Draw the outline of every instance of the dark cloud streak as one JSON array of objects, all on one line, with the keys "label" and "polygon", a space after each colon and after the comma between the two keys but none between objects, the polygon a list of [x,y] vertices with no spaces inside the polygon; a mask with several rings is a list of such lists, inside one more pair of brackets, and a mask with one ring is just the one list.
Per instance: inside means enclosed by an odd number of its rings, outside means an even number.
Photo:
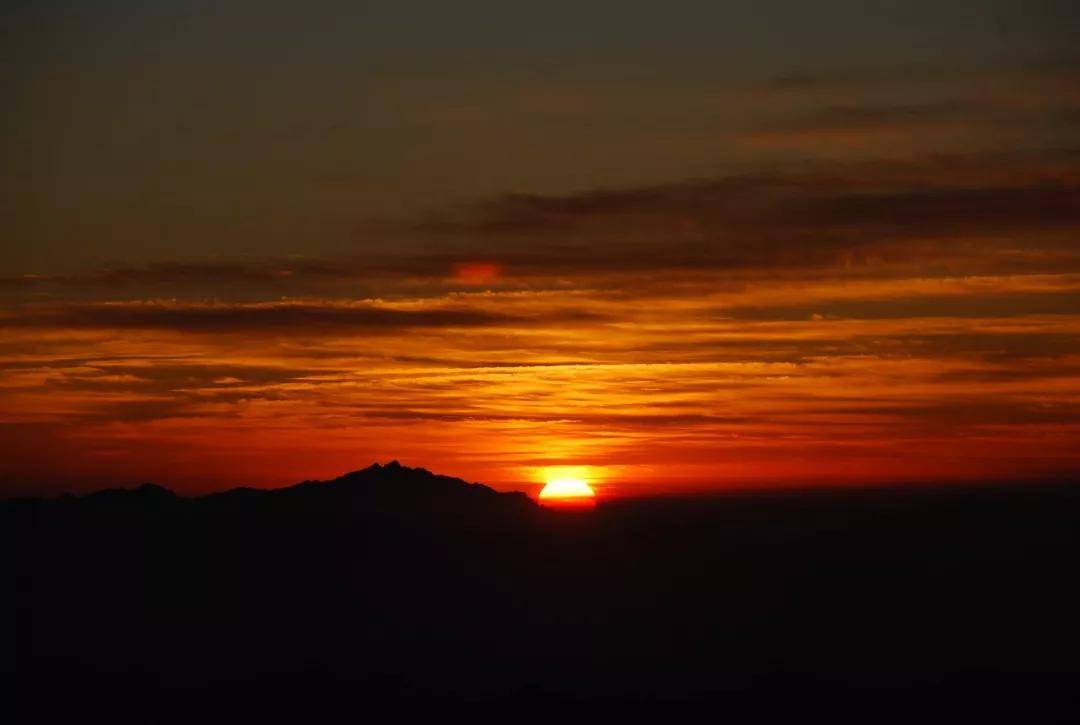
[{"label": "dark cloud streak", "polygon": [[544,319],[520,315],[502,314],[472,309],[403,310],[369,306],[351,306],[285,303],[281,304],[234,305],[98,304],[27,307],[16,314],[0,318],[0,327],[18,328],[123,329],[166,330],[193,333],[225,333],[237,331],[258,331],[276,334],[315,335],[362,331],[373,333],[390,333],[411,328],[481,327],[590,318],[585,312]]}]

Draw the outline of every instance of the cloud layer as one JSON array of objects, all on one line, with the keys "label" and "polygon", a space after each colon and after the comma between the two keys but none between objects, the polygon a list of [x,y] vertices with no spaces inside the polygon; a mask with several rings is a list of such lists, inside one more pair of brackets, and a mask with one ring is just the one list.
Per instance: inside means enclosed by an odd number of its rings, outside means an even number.
[{"label": "cloud layer", "polygon": [[[496,102],[461,108],[403,86],[391,88],[411,128],[460,128],[465,141],[491,125],[501,132],[528,114],[575,129],[596,115],[641,111],[640,94],[657,102],[649,123],[608,125],[628,154],[619,168],[723,150],[736,160],[662,180],[569,186],[448,197],[408,215],[340,214],[347,244],[288,255],[268,239],[307,227],[252,222],[244,254],[177,254],[168,259],[88,264],[0,275],[0,483],[9,491],[95,486],[114,478],[153,479],[189,490],[236,484],[271,484],[322,476],[392,457],[509,487],[535,480],[545,465],[592,465],[601,485],[625,493],[784,483],[1059,477],[1080,473],[1080,139],[1076,134],[1077,76],[1072,68],[1019,75],[968,72],[946,77],[912,71],[727,86],[708,97],[678,89],[510,88],[494,83]],[[502,146],[495,136],[467,146],[482,156]]]}]

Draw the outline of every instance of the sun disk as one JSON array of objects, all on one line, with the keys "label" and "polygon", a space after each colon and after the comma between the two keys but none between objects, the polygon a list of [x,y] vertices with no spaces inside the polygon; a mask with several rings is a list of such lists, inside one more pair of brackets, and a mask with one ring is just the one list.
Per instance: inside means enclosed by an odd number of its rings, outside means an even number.
[{"label": "sun disk", "polygon": [[593,490],[583,479],[566,477],[548,480],[538,496],[542,499],[564,499],[591,498],[596,495]]}]

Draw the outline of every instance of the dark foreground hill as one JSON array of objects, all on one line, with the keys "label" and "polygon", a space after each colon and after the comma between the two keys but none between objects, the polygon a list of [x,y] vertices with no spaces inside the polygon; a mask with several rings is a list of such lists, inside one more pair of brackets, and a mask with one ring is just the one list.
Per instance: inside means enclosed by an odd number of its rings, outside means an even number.
[{"label": "dark foreground hill", "polygon": [[6,681],[42,720],[100,712],[141,721],[361,720],[382,706],[442,708],[467,702],[509,710],[508,714],[653,712],[702,706],[724,713],[846,711],[874,720],[948,710],[957,716],[1012,713],[1021,718],[1072,710],[1080,682],[1080,596],[1080,490],[1070,485],[832,491],[610,502],[587,514],[546,511],[524,497],[390,463],[341,477],[272,491],[242,489],[200,498],[182,498],[156,486],[52,500],[15,500],[2,505],[13,588],[15,635]]}]

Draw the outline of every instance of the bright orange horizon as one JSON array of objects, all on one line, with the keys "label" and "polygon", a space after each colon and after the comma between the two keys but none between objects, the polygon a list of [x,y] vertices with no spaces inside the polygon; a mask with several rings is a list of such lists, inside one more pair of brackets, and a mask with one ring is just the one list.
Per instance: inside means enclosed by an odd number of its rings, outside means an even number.
[{"label": "bright orange horizon", "polygon": [[[980,275],[924,277],[915,269],[881,262],[787,273],[703,271],[657,270],[653,277],[585,273],[567,286],[506,269],[498,283],[482,290],[433,288],[368,299],[301,299],[273,302],[158,300],[25,302],[0,313],[3,458],[0,477],[10,492],[78,490],[151,480],[189,493],[241,485],[275,486],[330,476],[390,458],[503,488],[527,488],[547,466],[589,467],[602,496],[756,486],[1061,477],[1080,471],[1077,413],[1080,315],[1074,311],[1080,274],[983,268]],[[985,265],[978,253],[958,266]]]},{"label": "bright orange horizon", "polygon": [[[6,367],[2,372],[5,455],[0,467],[7,489],[69,490],[148,480],[193,492],[238,485],[272,486],[337,475],[377,460],[399,459],[437,471],[510,489],[538,480],[535,472],[549,466],[589,466],[603,495],[818,482],[1011,479],[1066,475],[1079,469],[1075,403],[1080,384],[1073,345],[1080,317],[1062,312],[1011,314],[997,299],[1028,307],[1032,298],[1073,300],[1078,278],[1072,274],[1002,275],[927,280],[908,276],[869,280],[861,273],[828,272],[828,279],[747,281],[732,288],[706,276],[665,273],[671,288],[626,281],[634,296],[582,279],[579,289],[520,289],[455,292],[389,300],[268,303],[136,302],[28,305],[6,315]],[[356,315],[477,317],[480,321],[351,331],[301,321],[305,317]],[[871,309],[919,308],[920,314],[839,315],[810,312],[860,303]],[[300,317],[295,329],[261,329],[246,318]]]}]

